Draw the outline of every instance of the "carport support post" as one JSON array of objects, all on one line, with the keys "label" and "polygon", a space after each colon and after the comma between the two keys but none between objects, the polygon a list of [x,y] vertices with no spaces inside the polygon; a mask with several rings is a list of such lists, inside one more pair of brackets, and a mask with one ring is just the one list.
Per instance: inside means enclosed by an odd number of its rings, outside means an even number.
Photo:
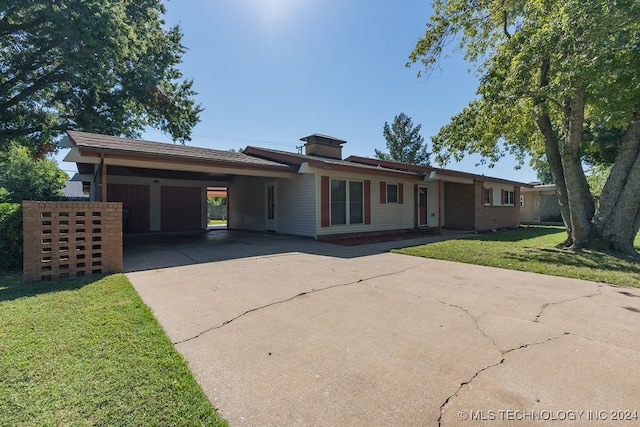
[{"label": "carport support post", "polygon": [[107,165],[103,163],[102,165],[101,178],[101,199],[104,203],[108,201],[107,196]]},{"label": "carport support post", "polygon": [[438,184],[438,230],[439,234],[442,234],[443,222],[444,207],[443,204],[444,197],[443,192],[443,181],[439,179]]}]

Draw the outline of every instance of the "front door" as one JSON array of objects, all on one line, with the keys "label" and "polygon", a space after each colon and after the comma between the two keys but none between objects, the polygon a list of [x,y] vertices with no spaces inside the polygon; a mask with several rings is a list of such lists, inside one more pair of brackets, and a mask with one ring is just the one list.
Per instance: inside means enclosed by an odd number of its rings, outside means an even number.
[{"label": "front door", "polygon": [[425,226],[428,224],[427,207],[427,187],[419,187],[419,199],[418,218],[419,226]]},{"label": "front door", "polygon": [[266,231],[276,231],[276,182],[269,182],[266,186]]}]

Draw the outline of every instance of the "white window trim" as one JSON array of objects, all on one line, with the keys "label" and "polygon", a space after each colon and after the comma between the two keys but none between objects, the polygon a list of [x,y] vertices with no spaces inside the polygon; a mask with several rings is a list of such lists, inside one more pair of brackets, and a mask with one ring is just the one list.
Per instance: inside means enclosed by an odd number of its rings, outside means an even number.
[{"label": "white window trim", "polygon": [[[398,204],[399,202],[399,186],[396,182],[396,184],[391,184],[387,183],[386,186],[386,203],[389,204]],[[396,200],[394,201],[390,201],[389,199],[389,195],[390,193],[388,188],[392,186],[396,187]]]},{"label": "white window trim", "polygon": [[[329,193],[329,221],[330,227],[337,227],[353,225],[363,225],[365,221],[364,214],[365,207],[364,188],[364,181],[360,180],[354,180],[331,178],[330,181],[330,189],[331,187],[331,181],[341,181],[345,182],[345,195],[346,199],[345,204],[345,224],[333,224],[332,211],[332,201],[333,203],[331,191]],[[362,193],[362,222],[350,223],[350,210],[351,206],[350,195],[350,188],[349,183],[354,182],[361,183]]]},{"label": "white window trim", "polygon": [[[485,193],[483,195],[484,205],[487,206],[491,206],[491,202],[493,190],[493,188],[489,187],[488,188],[484,188]],[[488,195],[488,199],[487,201],[487,197]]]},{"label": "white window trim", "polygon": [[[515,191],[504,190],[504,196],[502,201],[501,201],[504,206],[515,206]],[[505,198],[507,199],[505,204]]]}]

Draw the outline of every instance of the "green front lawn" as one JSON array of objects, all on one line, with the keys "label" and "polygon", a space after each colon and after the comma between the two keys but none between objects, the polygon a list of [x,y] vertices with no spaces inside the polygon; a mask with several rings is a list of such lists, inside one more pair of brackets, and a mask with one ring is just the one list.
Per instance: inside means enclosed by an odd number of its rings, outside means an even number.
[{"label": "green front lawn", "polygon": [[208,223],[210,225],[225,225],[227,224],[227,220],[209,220]]},{"label": "green front lawn", "polygon": [[94,426],[98,425],[135,426],[221,426],[226,425],[194,379],[183,358],[178,354],[147,306],[142,301],[124,274],[29,284],[23,284],[19,276],[0,273],[0,426]]},{"label": "green front lawn", "polygon": [[[525,271],[635,287],[640,287],[640,263],[635,261],[599,252],[585,250],[578,253],[556,248],[567,236],[562,227],[544,226],[534,226],[511,231],[479,235],[472,237],[442,241],[424,245],[394,250],[394,252],[410,255]],[[640,250],[640,234],[635,241],[636,248]]]}]

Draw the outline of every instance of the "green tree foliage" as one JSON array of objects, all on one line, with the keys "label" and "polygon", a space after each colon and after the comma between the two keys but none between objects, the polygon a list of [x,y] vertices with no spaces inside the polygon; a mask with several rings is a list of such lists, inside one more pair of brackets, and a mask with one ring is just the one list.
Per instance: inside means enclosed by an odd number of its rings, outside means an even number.
[{"label": "green tree foliage", "polygon": [[227,199],[226,197],[222,197],[208,196],[207,199],[207,204],[210,205],[215,206],[219,206],[226,205],[227,203]]},{"label": "green tree foliage", "polygon": [[395,117],[391,126],[385,121],[383,132],[386,142],[386,146],[389,151],[388,153],[375,149],[375,157],[379,159],[419,165],[429,165],[430,154],[426,150],[424,139],[420,134],[421,123],[414,127],[411,118],[402,113]]},{"label": "green tree foliage", "polygon": [[583,144],[582,148],[584,155],[583,161],[592,166],[601,166],[605,167],[610,166],[615,162],[615,159],[620,147],[621,142],[626,130],[619,127],[607,127],[600,124],[594,124],[587,121],[583,135]]},{"label": "green tree foliage", "polygon": [[[418,42],[410,57],[410,63],[420,62],[429,73],[450,50],[462,51],[466,60],[473,63],[480,80],[476,98],[433,138],[433,149],[438,160],[447,161],[451,155],[458,158],[467,153],[478,153],[493,163],[506,154],[514,155],[522,162],[527,154],[546,157],[555,181],[562,214],[568,234],[566,245],[577,249],[586,246],[607,248],[637,256],[632,241],[640,226],[640,72],[640,2],[633,0],[610,2],[595,0],[436,0],[425,34]],[[596,211],[583,168],[587,150],[594,161],[613,158],[613,165]],[[589,137],[596,129],[589,129],[593,122],[601,129],[619,129],[620,133],[612,138]]]},{"label": "green tree foliage", "polygon": [[17,270],[21,269],[23,260],[23,241],[22,214],[21,205],[16,203],[0,203],[0,255],[0,270]]},{"label": "green tree foliage", "polygon": [[544,156],[540,156],[531,160],[531,166],[536,173],[537,178],[541,183],[546,184],[554,184],[554,179],[549,164]]},{"label": "green tree foliage", "polygon": [[0,158],[0,190],[0,194],[3,198],[0,202],[20,203],[24,200],[58,200],[62,195],[61,190],[68,177],[66,173],[59,169],[54,161],[46,158],[38,159],[33,158],[26,147],[12,144],[4,158]]},{"label": "green tree foliage", "polygon": [[611,165],[608,166],[600,164],[598,165],[589,166],[586,171],[586,178],[588,182],[590,190],[594,195],[600,195],[603,190],[611,171]]},{"label": "green tree foliage", "polygon": [[28,0],[3,0],[0,4],[0,148],[13,140],[30,147],[32,152],[41,155],[54,149],[51,140],[69,129],[138,138],[146,126],[155,127],[170,135],[176,141],[184,142],[190,139],[191,130],[199,120],[200,107],[193,102],[192,80],[184,80],[177,67],[185,50],[179,26],[165,29],[161,17],[166,11],[160,0]]}]

